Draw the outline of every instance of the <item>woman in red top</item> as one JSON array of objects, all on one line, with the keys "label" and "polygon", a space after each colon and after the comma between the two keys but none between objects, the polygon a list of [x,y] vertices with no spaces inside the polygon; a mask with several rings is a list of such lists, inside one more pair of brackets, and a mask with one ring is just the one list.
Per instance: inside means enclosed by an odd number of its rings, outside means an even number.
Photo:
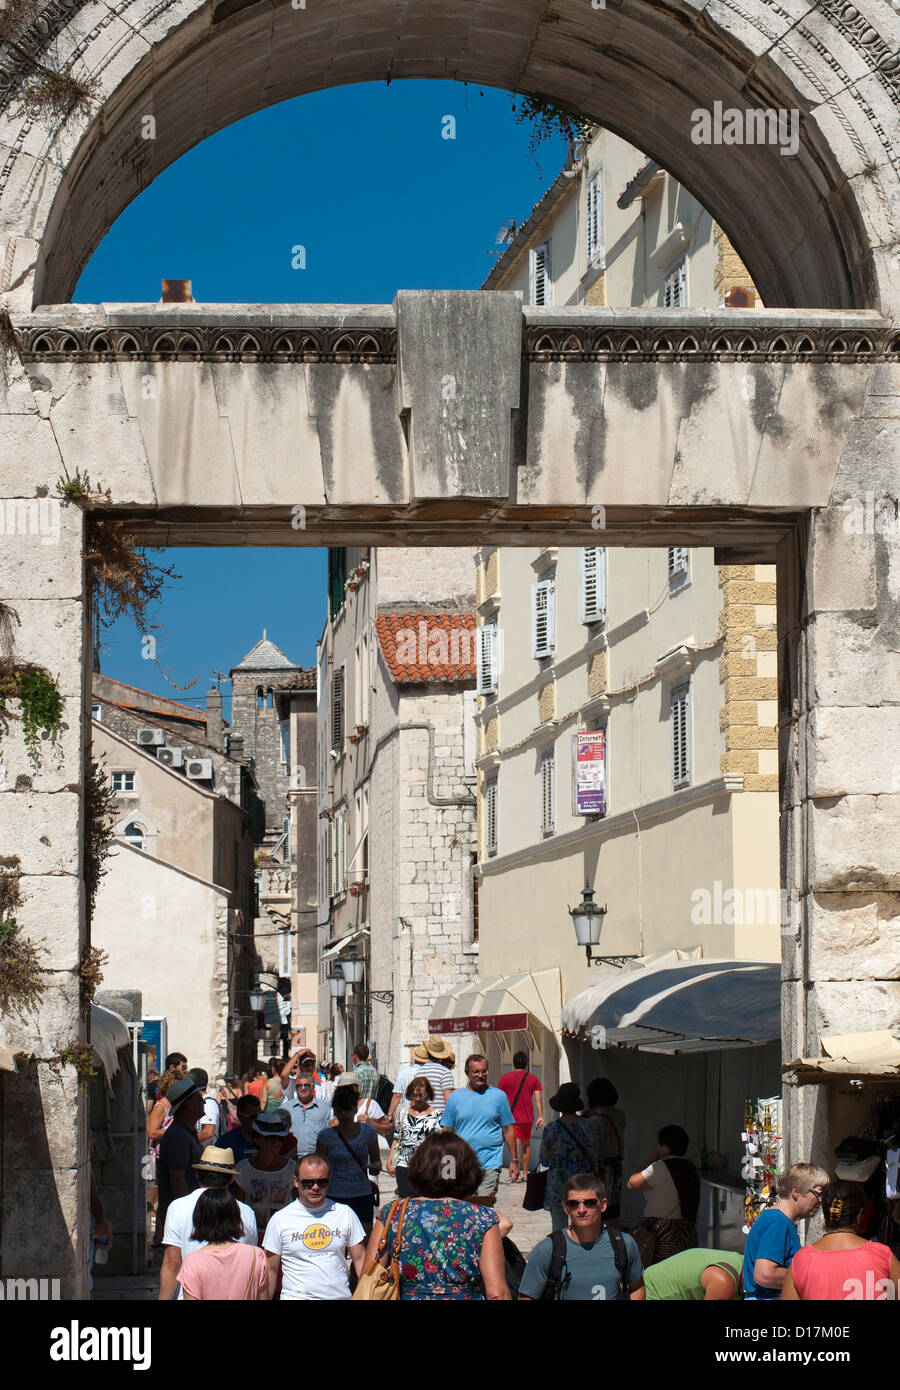
[{"label": "woman in red top", "polygon": [[249,1070],[242,1078],[242,1083],[244,1087],[244,1093],[252,1095],[257,1098],[263,1106],[261,1092],[267,1081],[267,1070],[264,1064],[256,1062],[252,1064]]},{"label": "woman in red top", "polygon": [[874,1300],[892,1300],[900,1296],[900,1262],[886,1245],[865,1240],[856,1233],[867,1199],[861,1184],[834,1180],[824,1190],[821,1206],[825,1223],[825,1234],[821,1239],[797,1252],[788,1269],[781,1295],[781,1299],[807,1301]]}]

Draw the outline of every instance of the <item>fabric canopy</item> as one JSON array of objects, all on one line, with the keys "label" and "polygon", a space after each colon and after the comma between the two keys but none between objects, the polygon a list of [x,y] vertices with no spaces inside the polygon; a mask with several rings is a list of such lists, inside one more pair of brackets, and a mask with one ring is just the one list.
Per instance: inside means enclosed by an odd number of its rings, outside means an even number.
[{"label": "fabric canopy", "polygon": [[589,1040],[597,1048],[620,1046],[667,1052],[716,1050],[722,1047],[759,1045],[780,1039],[780,966],[774,963],[724,959],[696,960],[671,962],[623,972],[611,970],[602,981],[571,999],[562,1010],[562,1032]]},{"label": "fabric canopy", "polygon": [[342,950],[348,945],[353,942],[368,934],[365,928],[349,933],[340,938],[321,953],[321,959],[326,960],[331,959],[339,955]]},{"label": "fabric canopy", "polygon": [[796,1072],[798,1080],[813,1082],[826,1080],[830,1076],[865,1078],[900,1079],[900,1040],[889,1029],[841,1035],[823,1034],[820,1039],[823,1056],[818,1058],[798,1058],[783,1065],[782,1072]]},{"label": "fabric canopy", "polygon": [[440,997],[435,1004],[428,1022],[429,1031],[434,1034],[491,1031],[523,1031],[533,1020],[551,1031],[556,1031],[561,998],[560,972],[556,967],[538,972],[530,972],[469,983],[454,993]]},{"label": "fabric canopy", "polygon": [[130,1031],[121,1016],[110,1010],[92,1003],[90,1011],[91,1046],[102,1066],[107,1089],[112,1094],[112,1081],[120,1069],[119,1051],[124,1048],[131,1049],[132,1041]]}]

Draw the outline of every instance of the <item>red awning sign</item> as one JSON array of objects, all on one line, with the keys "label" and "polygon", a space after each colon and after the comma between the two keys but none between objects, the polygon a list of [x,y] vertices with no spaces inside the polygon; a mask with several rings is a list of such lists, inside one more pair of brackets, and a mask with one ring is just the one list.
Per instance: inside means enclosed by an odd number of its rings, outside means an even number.
[{"label": "red awning sign", "polygon": [[433,1034],[444,1034],[504,1031],[524,1031],[528,1027],[528,1013],[482,1016],[470,1016],[461,1018],[431,1019],[428,1023],[429,1031]]}]

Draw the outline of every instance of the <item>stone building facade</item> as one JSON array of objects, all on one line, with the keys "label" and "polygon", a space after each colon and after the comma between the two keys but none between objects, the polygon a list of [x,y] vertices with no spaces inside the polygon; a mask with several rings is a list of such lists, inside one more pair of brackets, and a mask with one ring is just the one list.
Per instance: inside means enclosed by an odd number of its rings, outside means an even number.
[{"label": "stone building facade", "polygon": [[[331,562],[332,575],[346,578],[332,586],[330,617],[319,647],[320,717],[319,767],[320,963],[320,1050],[345,1062],[355,1041],[367,1040],[374,1048],[379,1068],[391,1075],[408,1059],[407,1048],[423,1038],[434,999],[453,984],[475,976],[478,962],[471,875],[475,852],[473,555],[468,549],[347,551]],[[339,1001],[331,1000],[327,972],[350,950],[365,956],[365,978]]]},{"label": "stone building facade", "polygon": [[[262,638],[229,673],[232,684],[230,750],[252,765],[262,809],[255,835],[257,899],[253,931],[257,976],[267,999],[265,1037],[260,1044],[262,1053],[287,1049],[289,1031],[305,1029],[311,1041],[315,1030],[315,934],[316,906],[315,815],[316,709],[315,671],[292,663],[263,630]],[[290,981],[290,990],[283,993],[275,986],[282,980]]]}]

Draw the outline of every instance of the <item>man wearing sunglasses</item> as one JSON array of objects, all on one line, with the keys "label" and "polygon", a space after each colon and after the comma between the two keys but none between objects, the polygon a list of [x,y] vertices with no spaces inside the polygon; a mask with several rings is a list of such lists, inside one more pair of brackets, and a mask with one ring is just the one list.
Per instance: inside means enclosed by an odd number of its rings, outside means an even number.
[{"label": "man wearing sunglasses", "polygon": [[357,1277],[362,1273],[366,1244],[364,1229],[354,1211],[345,1205],[329,1200],[326,1195],[331,1178],[330,1164],[321,1156],[312,1154],[301,1157],[297,1164],[295,1183],[297,1199],[274,1214],[268,1222],[262,1244],[266,1252],[269,1271],[269,1298],[274,1298],[280,1270],[283,1280],[280,1298],[284,1301],[312,1300],[316,1301],[347,1300],[351,1298],[346,1257],[349,1251]]},{"label": "man wearing sunglasses", "polygon": [[641,1300],[645,1297],[643,1272],[637,1246],[632,1237],[604,1224],[603,1217],[607,1205],[606,1190],[602,1181],[593,1175],[580,1174],[568,1180],[563,1190],[563,1203],[570,1223],[565,1231],[556,1231],[538,1243],[532,1251],[520,1284],[518,1296],[520,1301],[538,1300],[585,1301]]}]

